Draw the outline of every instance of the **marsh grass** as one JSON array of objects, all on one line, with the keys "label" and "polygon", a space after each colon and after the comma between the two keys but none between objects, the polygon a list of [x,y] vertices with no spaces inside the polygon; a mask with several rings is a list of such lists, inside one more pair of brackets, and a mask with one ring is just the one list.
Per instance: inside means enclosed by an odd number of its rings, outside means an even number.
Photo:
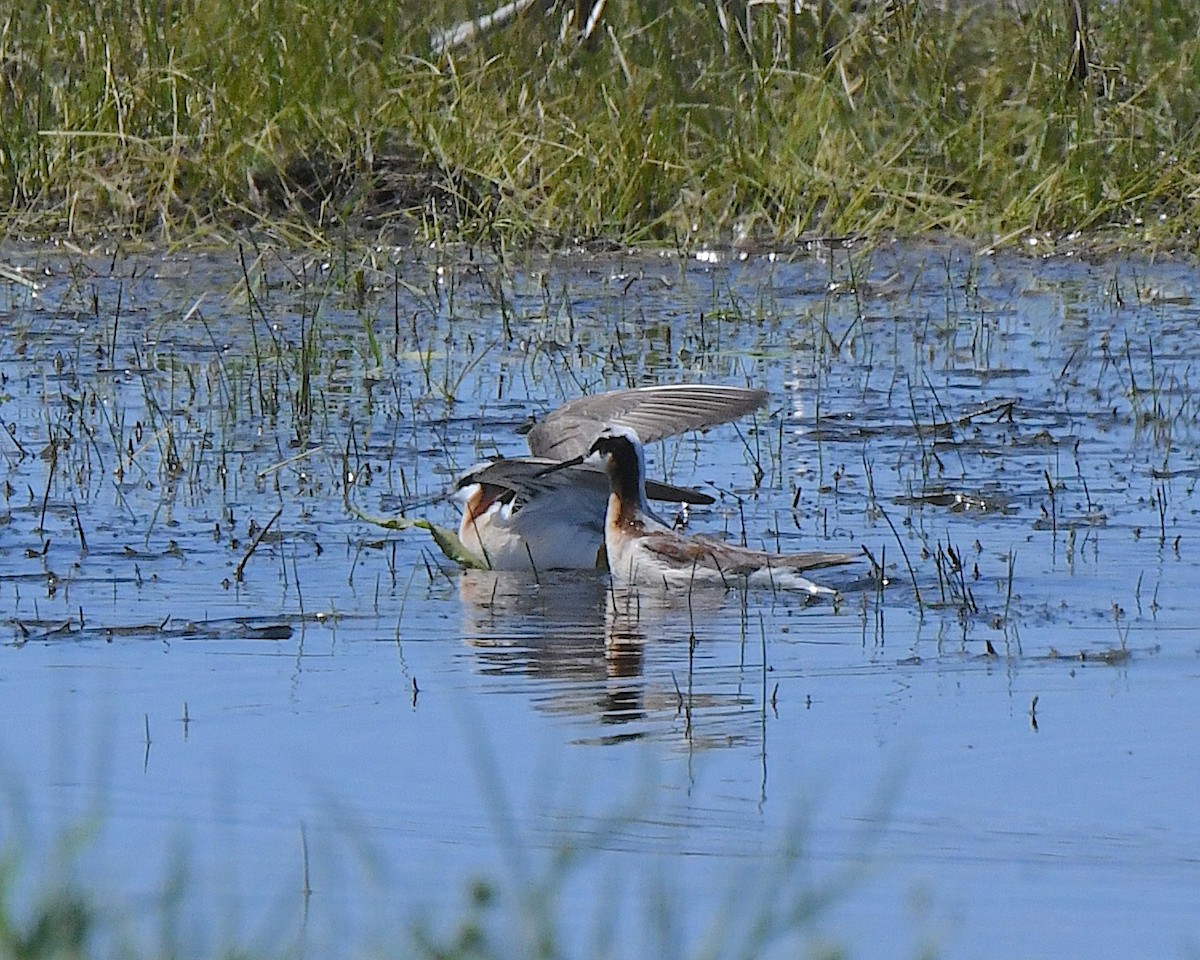
[{"label": "marsh grass", "polygon": [[[88,947],[95,925],[94,910],[85,897],[72,888],[65,886],[54,894],[44,897],[27,916],[22,916],[9,904],[4,904],[0,911],[0,955],[25,960],[40,960],[52,958],[71,960],[88,956]],[[8,876],[0,878],[0,886],[8,888],[11,882]]]},{"label": "marsh grass", "polygon": [[1119,241],[1188,243],[1198,214],[1190,199],[1200,176],[1200,10],[1182,0],[1121,0],[1092,18],[1086,78],[1079,82],[1072,60],[1073,36],[1059,0],[1006,4],[869,3],[859,12],[835,1],[829,21],[757,11],[748,26],[723,24],[711,4],[635,0],[608,5],[600,27],[585,45],[562,39],[560,11],[526,17],[448,55],[431,53],[431,34],[479,11],[476,4],[339,5],[330,0],[241,4],[187,0],[67,0],[51,5],[15,0],[0,20],[0,186],[9,231],[89,234],[111,231],[170,241],[263,225],[291,240],[325,243],[349,232],[406,237],[483,239],[497,246],[597,238],[677,243],[851,233],[947,231],[1001,244],[1040,230],[1057,234],[1125,227]]},{"label": "marsh grass", "polygon": [[[821,883],[801,879],[808,856],[800,842],[789,836],[779,854],[756,876],[741,881],[740,894],[752,890],[752,902],[730,896],[707,930],[684,951],[679,923],[683,904],[667,877],[649,881],[653,893],[643,909],[652,932],[646,935],[670,954],[704,957],[753,956],[781,943],[821,944],[817,929],[836,904],[864,882],[878,827],[865,828],[858,839],[865,860],[852,862]],[[161,944],[154,946],[126,913],[73,883],[51,884],[28,908],[16,905],[16,874],[11,863],[0,870],[0,955],[21,960],[70,960],[109,955],[128,957],[203,955],[268,959],[300,956],[293,944],[220,946],[179,943],[181,914],[190,895],[188,878],[174,875],[165,881],[150,922],[161,924]],[[586,950],[577,953],[563,936],[561,916],[565,908],[563,892],[572,876],[584,869],[590,856],[586,850],[562,846],[529,879],[519,882],[479,877],[466,885],[463,904],[444,920],[414,912],[406,933],[398,932],[392,948],[398,955],[431,960],[502,960],[509,957],[556,958],[592,954]],[[616,922],[598,915],[595,956],[612,955]],[[816,950],[814,955],[842,956],[841,952]],[[616,824],[598,827],[601,837]],[[305,873],[303,895],[311,896]]]},{"label": "marsh grass", "polygon": [[[492,810],[491,826],[501,853],[499,867],[464,880],[459,896],[439,890],[433,899],[452,900],[439,915],[428,912],[422,891],[405,891],[392,901],[392,919],[381,928],[387,946],[369,948],[343,942],[336,956],[399,956],[425,960],[491,960],[614,956],[626,944],[650,945],[653,955],[697,958],[754,957],[799,950],[811,956],[846,956],[821,935],[835,909],[870,880],[879,860],[879,844],[904,785],[904,770],[890,770],[863,799],[842,859],[826,864],[810,844],[819,803],[797,797],[770,853],[755,855],[712,878],[719,884],[710,915],[698,917],[689,890],[672,869],[646,862],[614,874],[605,854],[655,811],[654,786],[645,777],[605,798],[606,812],[592,813],[566,805],[558,815],[571,827],[545,849],[524,832],[487,737],[480,733],[471,762]],[[150,957],[295,958],[312,954],[325,935],[323,924],[310,918],[310,898],[326,899],[322,881],[325,860],[310,861],[307,829],[300,825],[293,889],[282,883],[276,904],[301,903],[295,910],[281,905],[256,934],[234,917],[215,921],[206,908],[213,878],[195,870],[184,841],[168,860],[165,872],[147,894],[130,898],[96,881],[91,859],[93,841],[103,833],[103,813],[60,828],[60,836],[48,851],[21,824],[0,850],[0,957],[16,960],[81,960],[96,957]],[[768,701],[774,709],[778,685],[767,701],[767,627],[759,619],[763,729]],[[609,876],[597,898],[581,904],[573,887],[588,875]],[[147,757],[152,743],[148,715],[144,724]],[[338,922],[339,938],[352,928]],[[414,705],[420,689],[411,677]],[[184,700],[182,722],[188,723],[188,703]]]}]

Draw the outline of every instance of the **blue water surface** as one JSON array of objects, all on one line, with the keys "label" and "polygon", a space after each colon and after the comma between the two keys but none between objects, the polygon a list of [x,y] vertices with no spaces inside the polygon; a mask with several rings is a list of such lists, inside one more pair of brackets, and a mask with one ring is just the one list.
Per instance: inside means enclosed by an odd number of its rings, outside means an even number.
[{"label": "blue water surface", "polygon": [[[471,250],[367,251],[328,258],[264,250],[244,268],[237,254],[7,247],[0,259],[28,280],[0,285],[4,503],[0,518],[2,839],[19,863],[18,906],[69,880],[99,904],[118,941],[200,957],[238,946],[269,956],[357,957],[452,941],[471,917],[500,953],[526,957],[548,935],[564,956],[780,956],[829,948],[857,956],[1193,955],[1200,948],[1197,706],[1200,665],[1196,414],[1197,276],[1191,265],[891,244],[845,249],[816,245],[780,253],[572,255],[498,262]],[[457,570],[421,530],[389,531],[362,520],[410,511],[455,526],[454,505],[430,502],[461,469],[494,453],[523,454],[525,420],[584,392],[679,380],[766,386],[772,401],[757,418],[648,448],[654,473],[711,491],[719,502],[690,512],[689,527],[776,550],[864,548],[886,568],[886,586],[861,569],[828,577],[841,596],[818,604],[768,591],[695,595],[690,603],[622,603],[603,572],[520,576]]]}]

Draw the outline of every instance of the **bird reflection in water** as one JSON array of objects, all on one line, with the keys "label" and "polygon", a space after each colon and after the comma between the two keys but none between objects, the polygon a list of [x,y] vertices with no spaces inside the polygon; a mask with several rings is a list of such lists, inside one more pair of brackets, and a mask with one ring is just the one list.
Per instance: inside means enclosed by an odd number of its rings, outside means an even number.
[{"label": "bird reflection in water", "polygon": [[555,713],[596,716],[604,723],[624,723],[644,719],[642,672],[644,660],[645,634],[632,625],[610,630],[606,611],[610,602],[609,577],[602,571],[574,571],[544,574],[538,579],[513,573],[465,570],[459,580],[463,620],[461,634],[465,642],[476,649],[481,672],[494,676],[521,675],[542,680],[561,681],[552,692],[535,701],[540,708]]},{"label": "bird reflection in water", "polygon": [[[601,743],[663,735],[691,737],[691,711],[696,707],[721,712],[746,708],[741,696],[693,692],[686,661],[671,669],[670,660],[691,658],[680,647],[687,634],[679,629],[694,615],[699,623],[714,615],[729,600],[724,591],[698,591],[689,602],[678,595],[614,585],[607,574],[577,571],[542,575],[539,580],[513,573],[469,570],[459,577],[463,641],[474,649],[481,673],[495,677],[521,676],[551,683],[545,690],[532,690],[535,706],[548,713],[596,720],[603,725],[625,725],[623,732],[599,737]],[[657,662],[656,676],[646,677],[647,644],[662,642],[671,648],[665,665]],[[722,745],[733,745],[743,738],[722,736]]]}]

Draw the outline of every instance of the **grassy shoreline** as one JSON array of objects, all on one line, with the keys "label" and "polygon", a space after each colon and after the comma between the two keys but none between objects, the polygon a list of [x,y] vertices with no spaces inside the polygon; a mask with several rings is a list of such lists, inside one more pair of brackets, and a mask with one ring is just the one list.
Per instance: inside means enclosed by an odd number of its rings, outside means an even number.
[{"label": "grassy shoreline", "polygon": [[8,235],[120,235],[165,242],[230,239],[240,228],[264,228],[293,241],[322,243],[348,235],[391,240],[465,239],[520,246],[556,246],[581,240],[666,243],[787,240],[827,234],[948,234],[1003,246],[1032,233],[1065,236],[1084,231],[1125,247],[1193,247],[1200,166],[1200,11],[1181,0],[1121,0],[1092,11],[1085,80],[1075,82],[1071,35],[1061,0],[940,8],[929,0],[873,1],[854,13],[838,2],[823,30],[809,13],[782,17],[759,6],[747,35],[723,30],[711,5],[629,0],[610,4],[588,43],[561,38],[562,12],[533,13],[448,54],[431,53],[431,35],[491,6],[453,2],[346,8],[329,0],[235,4],[220,0],[66,0],[52,6],[17,0],[0,19],[0,218]]}]

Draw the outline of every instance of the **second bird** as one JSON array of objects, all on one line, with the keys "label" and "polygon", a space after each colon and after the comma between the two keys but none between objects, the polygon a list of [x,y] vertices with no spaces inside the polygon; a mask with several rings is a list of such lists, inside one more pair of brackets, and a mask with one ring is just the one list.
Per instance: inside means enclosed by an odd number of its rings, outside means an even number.
[{"label": "second bird", "polygon": [[[459,539],[487,568],[532,571],[605,567],[605,517],[609,496],[609,481],[601,465],[580,462],[607,426],[628,427],[645,443],[721,424],[752,412],[764,403],[768,393],[759,389],[698,384],[677,384],[629,389],[581,397],[553,411],[531,428],[527,436],[532,456],[491,460],[468,469],[456,482],[463,510]],[[645,483],[647,497],[665,502],[712,503],[713,497],[698,491],[649,480]]]}]

